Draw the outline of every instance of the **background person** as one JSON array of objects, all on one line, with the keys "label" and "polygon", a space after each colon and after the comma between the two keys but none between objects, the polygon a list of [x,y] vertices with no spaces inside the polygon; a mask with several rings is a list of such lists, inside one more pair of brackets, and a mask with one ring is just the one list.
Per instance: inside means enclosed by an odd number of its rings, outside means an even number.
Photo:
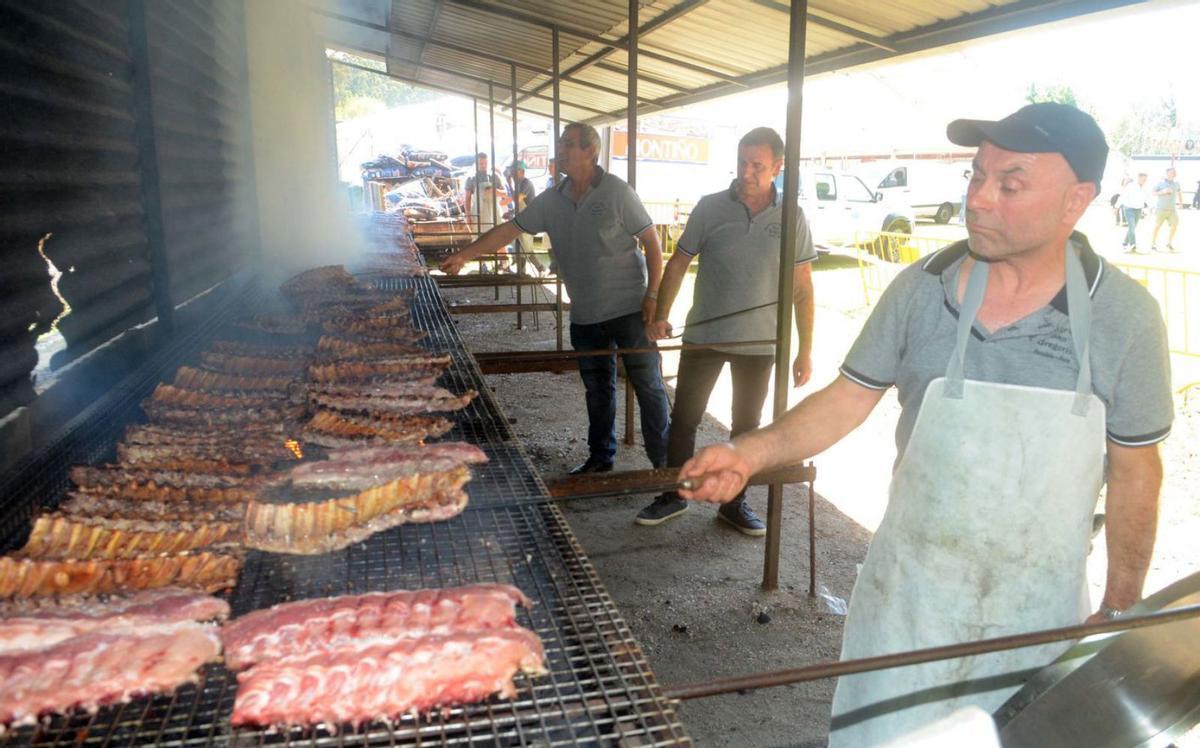
[{"label": "background person", "polygon": [[[699,268],[683,343],[731,343],[775,339],[783,209],[774,182],[783,164],[783,141],[773,129],[762,127],[749,131],[740,140],[737,152],[738,176],[726,190],[702,197],[693,211],[665,271],[654,321],[646,329],[652,341],[671,337],[670,310],[693,258],[699,257]],[[718,376],[728,363],[733,386],[731,437],[758,428],[776,358],[773,344],[681,351],[667,455],[667,466],[681,466],[694,452],[696,434]],[[799,344],[793,367],[793,385],[802,386],[811,376],[813,297],[811,265],[816,255],[804,216],[798,212],[795,239],[796,251],[793,300]],[[765,524],[746,503],[744,491],[718,510],[718,517],[748,536],[765,535]],[[673,491],[662,494],[638,514],[635,521],[641,525],[655,525],[684,513],[689,505]],[[701,321],[729,314],[733,315],[708,324]]]},{"label": "background person", "polygon": [[[565,126],[557,150],[558,167],[565,176],[556,188],[540,193],[523,212],[443,261],[441,270],[455,275],[467,261],[513,241],[521,233],[549,233],[552,255],[571,300],[570,341],[576,350],[653,347],[645,333],[645,325],[653,319],[662,271],[662,254],[657,232],[641,201],[628,184],[598,167],[600,137],[594,128],[581,122]],[[611,471],[616,452],[616,359],[612,354],[578,359],[589,421],[587,459],[570,472],[574,474]],[[646,453],[653,467],[665,466],[670,409],[661,375],[661,360],[657,352],[622,353],[626,374],[636,393]]]},{"label": "background person", "polygon": [[1156,212],[1155,223],[1152,235],[1152,250],[1158,251],[1157,241],[1160,229],[1165,222],[1169,227],[1166,249],[1171,252],[1177,251],[1173,244],[1174,238],[1178,228],[1179,220],[1177,206],[1182,206],[1182,192],[1180,184],[1176,180],[1176,170],[1172,168],[1167,168],[1164,179],[1156,184],[1154,191],[1156,198]]}]

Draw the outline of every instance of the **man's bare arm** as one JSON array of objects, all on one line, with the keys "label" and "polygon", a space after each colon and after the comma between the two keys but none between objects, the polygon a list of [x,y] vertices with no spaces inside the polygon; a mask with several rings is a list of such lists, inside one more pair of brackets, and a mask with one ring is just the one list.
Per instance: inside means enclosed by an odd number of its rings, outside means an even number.
[{"label": "man's bare arm", "polygon": [[648,275],[647,288],[649,292],[657,294],[660,288],[663,272],[662,248],[656,228],[652,225],[645,229],[638,235],[645,253]]},{"label": "man's bare arm", "polygon": [[731,443],[704,448],[680,469],[680,479],[689,478],[702,483],[695,491],[679,491],[684,498],[725,503],[732,499],[752,475],[758,472],[807,459],[830,447],[863,422],[883,395],[883,391],[865,388],[840,375],[831,384],[806,398],[771,425],[739,436]]},{"label": "man's bare arm", "polygon": [[452,254],[443,260],[439,268],[450,275],[457,274],[466,263],[477,257],[492,253],[514,241],[521,233],[520,228],[512,221],[508,221],[491,229],[458,252]]},{"label": "man's bare arm", "polygon": [[648,337],[652,340],[659,340],[668,337],[671,333],[671,326],[667,321],[673,304],[682,285],[683,280],[693,257],[677,250],[667,262],[659,289],[655,318],[647,328]]},{"label": "man's bare arm", "polygon": [[1141,599],[1143,586],[1151,559],[1157,526],[1158,502],[1162,478],[1162,464],[1157,445],[1138,447],[1124,447],[1109,441],[1107,445],[1108,463],[1106,509],[1106,541],[1108,561],[1107,578],[1103,604],[1122,611]]},{"label": "man's bare arm", "polygon": [[811,376],[812,366],[811,358],[814,315],[814,297],[812,277],[812,263],[805,263],[794,268],[793,287],[793,302],[796,330],[798,334],[798,347],[793,365],[793,386],[800,387],[807,383]]}]

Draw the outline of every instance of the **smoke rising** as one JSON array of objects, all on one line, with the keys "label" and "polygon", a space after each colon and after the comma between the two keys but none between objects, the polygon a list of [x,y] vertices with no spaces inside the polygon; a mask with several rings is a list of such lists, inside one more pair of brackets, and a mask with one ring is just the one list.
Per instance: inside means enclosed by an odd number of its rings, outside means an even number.
[{"label": "smoke rising", "polygon": [[323,45],[314,32],[307,5],[290,0],[255,0],[245,3],[249,78],[258,210],[264,271],[271,281],[314,266],[347,262],[357,255],[364,243],[337,177],[333,92]]}]

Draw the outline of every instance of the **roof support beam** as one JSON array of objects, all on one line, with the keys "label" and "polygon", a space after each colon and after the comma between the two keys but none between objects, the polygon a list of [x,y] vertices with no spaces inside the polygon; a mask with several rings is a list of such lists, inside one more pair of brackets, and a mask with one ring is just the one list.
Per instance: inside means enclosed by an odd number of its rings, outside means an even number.
[{"label": "roof support beam", "polygon": [[[532,71],[538,74],[549,76],[552,72],[543,67],[510,59],[480,50],[437,40],[431,37],[413,34],[392,28],[388,25],[382,25],[322,9],[312,8],[313,12],[331,19],[377,31],[422,44],[417,60],[412,63],[421,66],[426,66],[422,60],[426,46],[436,46],[508,66],[513,66]],[[568,77],[564,73],[563,78],[579,85],[625,98],[625,92],[607,87],[584,80]],[[521,96],[518,101],[528,98],[539,98],[531,94]],[[547,84],[542,84],[535,92],[542,90]]]},{"label": "roof support beam", "polygon": [[[426,82],[414,77],[406,76],[386,71],[379,70],[349,62],[337,60],[331,60],[332,64],[344,66],[381,75],[395,80],[422,87],[474,100],[474,96],[469,92],[447,86]],[[521,107],[518,111],[545,118],[550,116],[537,110]]]},{"label": "roof support beam", "polygon": [[[652,20],[637,27],[636,34],[638,38],[655,30],[697,8],[705,4],[711,0],[686,0],[682,3],[661,14]],[[570,80],[569,76],[582,71],[602,61],[613,54],[618,48],[610,46],[592,54],[561,73],[564,78]],[[550,84],[545,82],[532,89],[533,93],[539,93]],[[621,39],[628,47],[629,35]]]},{"label": "roof support beam", "polygon": [[[807,22],[816,25],[826,28],[877,48],[894,53],[896,49],[888,45],[885,40],[858,30],[834,20],[820,16],[810,10],[807,15]],[[791,13],[791,7],[786,3],[775,0],[752,0],[759,5],[786,14]]]},{"label": "roof support beam", "polygon": [[[453,4],[544,28],[556,27],[553,21],[506,7],[499,7],[483,0],[447,0]],[[713,70],[704,66],[651,50],[641,49],[640,54],[648,58],[663,62],[738,86],[739,77]],[[580,38],[584,40],[620,50],[628,50],[627,36],[614,41],[581,29],[557,25],[561,33]]]}]

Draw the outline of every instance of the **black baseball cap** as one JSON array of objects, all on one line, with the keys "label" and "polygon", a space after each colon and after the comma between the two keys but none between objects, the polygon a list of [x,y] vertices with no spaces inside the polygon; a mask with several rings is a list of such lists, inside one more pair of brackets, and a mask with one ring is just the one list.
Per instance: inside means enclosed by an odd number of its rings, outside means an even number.
[{"label": "black baseball cap", "polygon": [[949,141],[962,146],[975,147],[985,140],[1006,150],[1025,153],[1059,153],[1065,158],[1080,181],[1092,181],[1099,186],[1104,170],[1109,149],[1104,134],[1091,116],[1075,107],[1064,104],[1047,102],[1028,105],[998,121],[960,119],[950,123],[946,129]]}]

